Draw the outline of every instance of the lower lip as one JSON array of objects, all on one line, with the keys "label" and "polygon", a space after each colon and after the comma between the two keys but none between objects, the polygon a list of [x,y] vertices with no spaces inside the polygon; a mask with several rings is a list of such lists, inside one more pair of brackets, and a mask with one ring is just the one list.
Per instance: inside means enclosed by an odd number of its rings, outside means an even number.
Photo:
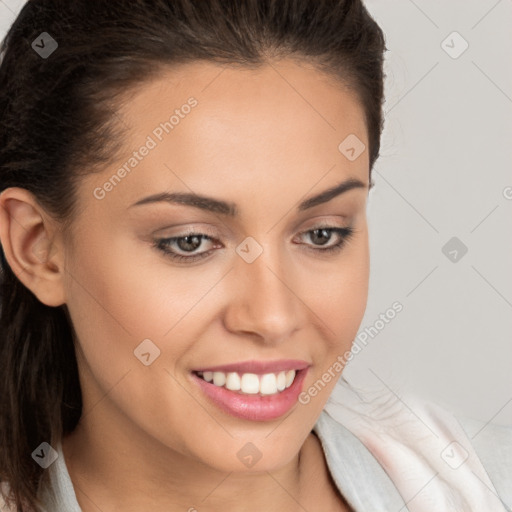
[{"label": "lower lip", "polygon": [[269,421],[280,417],[287,413],[297,402],[302,389],[302,385],[309,368],[305,368],[296,372],[294,380],[290,387],[274,395],[263,396],[238,393],[215,385],[206,381],[193,373],[191,374],[193,379],[212,402],[225,412],[236,417],[253,421]]}]

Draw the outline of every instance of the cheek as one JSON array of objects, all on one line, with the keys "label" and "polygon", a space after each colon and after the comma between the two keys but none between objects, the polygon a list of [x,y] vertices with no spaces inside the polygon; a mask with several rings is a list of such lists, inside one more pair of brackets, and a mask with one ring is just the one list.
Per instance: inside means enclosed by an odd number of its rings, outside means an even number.
[{"label": "cheek", "polygon": [[314,280],[310,278],[308,282],[308,304],[321,320],[317,321],[317,330],[322,332],[322,339],[314,346],[310,346],[313,357],[314,365],[310,374],[306,380],[299,401],[313,424],[323,409],[341,374],[347,361],[347,355],[357,334],[366,309],[368,293],[369,271],[369,249],[366,235],[339,259],[339,266],[332,267],[328,273],[320,275],[316,273],[318,279]]},{"label": "cheek", "polygon": [[157,323],[160,317],[160,323],[169,322],[161,312],[164,297],[148,282],[136,249],[127,246],[119,239],[109,236],[98,229],[95,233],[82,234],[80,242],[69,257],[69,277],[66,284],[68,298],[67,302],[75,329],[82,349],[92,370],[98,369],[97,375],[105,376],[115,382],[120,376],[119,371],[126,371],[136,360],[132,350],[144,339],[154,337],[162,327]]},{"label": "cheek", "polygon": [[[110,238],[108,250],[91,252],[78,251],[68,272],[68,307],[84,360],[79,361],[85,413],[91,412],[99,419],[109,406],[112,411],[120,410],[156,438],[163,436],[159,425],[174,425],[171,438],[164,441],[168,444],[183,444],[180,432],[189,432],[201,410],[190,406],[190,398],[174,375],[173,366],[189,349],[190,339],[194,338],[187,314],[212,285],[203,281],[195,287],[173,279],[171,290],[169,280],[164,278],[166,266],[156,263],[155,257],[149,258],[144,254],[153,252],[147,248],[140,251],[132,246],[128,251],[121,240],[118,244]],[[150,365],[144,365],[133,352],[145,338],[152,340],[160,352]],[[117,408],[110,407],[112,402],[117,404]]]},{"label": "cheek", "polygon": [[307,303],[322,321],[318,327],[323,325],[324,347],[331,352],[342,353],[349,348],[358,331],[366,309],[368,295],[369,277],[369,247],[366,227],[358,236],[357,240],[348,243],[335,263],[330,263],[322,267],[317,265],[315,272],[308,275],[302,294],[307,299]]},{"label": "cheek", "polygon": [[334,331],[343,339],[352,341],[357,333],[365,311],[367,303],[368,291],[369,269],[364,257],[341,271],[338,276],[332,278],[331,295],[324,298],[324,307]]},{"label": "cheek", "polygon": [[[73,323],[84,354],[97,379],[105,386],[112,385],[131,367],[142,365],[133,352],[145,339],[151,340],[161,352],[154,364],[171,369],[190,349],[204,327],[205,310],[213,314],[211,308],[215,301],[211,292],[226,270],[213,268],[206,265],[189,270],[173,267],[165,263],[165,258],[147,244],[120,235],[116,237],[96,231],[94,237],[83,243],[70,258],[67,287],[68,305]],[[97,247],[94,252],[85,249],[92,246]]]}]

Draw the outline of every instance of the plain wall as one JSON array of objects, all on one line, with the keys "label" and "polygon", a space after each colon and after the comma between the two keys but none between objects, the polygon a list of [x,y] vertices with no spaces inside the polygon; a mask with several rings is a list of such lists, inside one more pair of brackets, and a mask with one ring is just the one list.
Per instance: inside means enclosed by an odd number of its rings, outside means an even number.
[{"label": "plain wall", "polygon": [[[374,168],[375,187],[370,193],[368,213],[370,222],[371,266],[369,302],[360,332],[371,326],[398,300],[404,308],[372,338],[344,370],[355,379],[381,380],[400,395],[401,390],[411,390],[446,405],[458,412],[486,421],[512,425],[512,39],[512,1],[451,1],[365,0],[365,4],[386,35],[386,117],[380,157]],[[454,236],[467,247],[466,255],[455,245],[442,249]],[[458,56],[465,43],[457,36],[449,36],[456,30],[469,46]]]}]

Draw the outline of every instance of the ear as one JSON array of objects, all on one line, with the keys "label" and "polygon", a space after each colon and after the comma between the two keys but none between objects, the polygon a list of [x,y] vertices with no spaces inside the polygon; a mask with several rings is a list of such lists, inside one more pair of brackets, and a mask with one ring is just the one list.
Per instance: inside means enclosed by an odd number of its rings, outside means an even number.
[{"label": "ear", "polygon": [[8,264],[19,280],[44,304],[51,306],[58,306],[65,303],[64,272],[64,256],[56,223],[39,204],[33,195],[28,190],[17,187],[11,187],[4,190],[0,195],[0,241]]}]

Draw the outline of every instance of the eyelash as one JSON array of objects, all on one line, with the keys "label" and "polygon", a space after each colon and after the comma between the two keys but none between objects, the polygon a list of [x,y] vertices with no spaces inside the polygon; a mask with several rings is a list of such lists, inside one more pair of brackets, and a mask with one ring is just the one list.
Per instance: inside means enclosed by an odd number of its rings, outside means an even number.
[{"label": "eyelash", "polygon": [[[174,261],[187,262],[194,262],[200,260],[209,256],[214,249],[190,256],[183,256],[169,249],[169,245],[180,240],[193,236],[197,237],[201,237],[201,240],[206,240],[217,241],[217,240],[203,233],[192,232],[176,237],[157,239],[155,240],[153,246],[168,256]],[[355,230],[351,227],[318,226],[312,229],[302,232],[300,235],[311,233],[318,230],[324,230],[340,235],[340,240],[336,244],[326,248],[309,248],[314,251],[325,254],[334,254],[338,252],[344,247],[346,242],[353,236]]]}]

